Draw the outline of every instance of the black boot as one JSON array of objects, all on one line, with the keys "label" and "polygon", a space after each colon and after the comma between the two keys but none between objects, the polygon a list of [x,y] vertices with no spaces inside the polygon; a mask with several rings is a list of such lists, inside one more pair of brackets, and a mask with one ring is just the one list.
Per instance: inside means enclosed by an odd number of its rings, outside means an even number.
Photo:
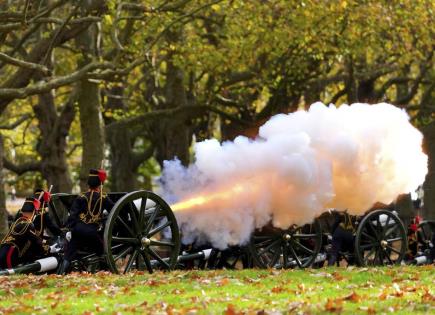
[{"label": "black boot", "polygon": [[58,267],[57,274],[60,275],[64,275],[68,273],[69,273],[70,262],[67,260],[63,260],[61,265]]},{"label": "black boot", "polygon": [[336,264],[337,260],[337,255],[335,254],[330,254],[328,258],[328,266],[334,266]]}]

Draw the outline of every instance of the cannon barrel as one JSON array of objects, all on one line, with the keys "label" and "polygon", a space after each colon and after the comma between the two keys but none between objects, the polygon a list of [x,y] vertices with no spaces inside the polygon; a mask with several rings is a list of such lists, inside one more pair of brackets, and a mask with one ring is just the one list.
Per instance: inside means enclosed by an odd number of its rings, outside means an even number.
[{"label": "cannon barrel", "polygon": [[53,270],[57,268],[58,264],[58,259],[55,257],[48,257],[41,259],[37,260],[33,263],[32,263],[14,268],[8,269],[0,270],[0,275],[4,275],[21,274],[37,272],[43,272]]},{"label": "cannon barrel", "polygon": [[178,262],[182,262],[187,261],[198,259],[203,259],[205,260],[209,258],[211,251],[211,249],[206,249],[196,253],[180,255],[177,260]]},{"label": "cannon barrel", "polygon": [[[177,264],[178,263],[195,260],[196,259],[207,260],[209,257],[211,253],[212,249],[206,249],[195,253],[191,253],[187,254],[188,253],[182,253],[184,254],[178,256],[177,260]],[[155,267],[160,265],[162,263],[157,260],[151,260],[151,264]],[[163,258],[162,261],[167,262],[170,260],[167,258]]]}]

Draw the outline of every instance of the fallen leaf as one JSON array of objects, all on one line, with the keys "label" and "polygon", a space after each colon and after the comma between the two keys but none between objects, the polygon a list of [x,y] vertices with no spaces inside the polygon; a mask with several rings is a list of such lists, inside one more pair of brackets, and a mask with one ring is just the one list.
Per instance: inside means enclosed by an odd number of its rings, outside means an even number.
[{"label": "fallen leaf", "polygon": [[361,300],[361,296],[357,294],[357,293],[353,291],[350,295],[344,297],[343,300],[350,301],[356,303],[360,302]]},{"label": "fallen leaf", "polygon": [[224,286],[229,284],[230,283],[230,279],[226,278],[224,278],[222,279],[217,282],[217,286]]},{"label": "fallen leaf", "polygon": [[235,306],[232,304],[228,304],[226,310],[225,309],[224,315],[236,315],[238,314],[236,310],[235,311]]},{"label": "fallen leaf", "polygon": [[344,278],[340,273],[336,272],[335,271],[332,275],[335,280],[340,281],[344,279]]},{"label": "fallen leaf", "polygon": [[433,295],[426,289],[425,288],[425,292],[422,296],[422,302],[431,302],[435,301],[435,295]]},{"label": "fallen leaf", "polygon": [[275,287],[271,289],[271,292],[274,293],[280,293],[284,291],[285,290],[281,287]]},{"label": "fallen leaf", "polygon": [[343,309],[343,301],[340,299],[332,299],[328,298],[327,302],[325,305],[325,310],[331,312],[336,312],[338,313],[342,311]]},{"label": "fallen leaf", "polygon": [[367,314],[371,315],[376,314],[376,312],[374,308],[370,306],[370,307],[365,306],[361,306],[357,308],[359,309],[358,310],[364,311],[368,313]]}]

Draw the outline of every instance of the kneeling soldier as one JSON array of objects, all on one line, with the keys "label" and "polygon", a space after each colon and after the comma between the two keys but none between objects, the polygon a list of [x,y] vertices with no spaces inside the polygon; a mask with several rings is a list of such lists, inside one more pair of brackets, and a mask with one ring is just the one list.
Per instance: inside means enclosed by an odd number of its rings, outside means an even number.
[{"label": "kneeling soldier", "polygon": [[39,200],[31,197],[25,199],[26,200],[20,212],[21,214],[15,222],[11,226],[8,233],[2,241],[0,247],[0,265],[1,269],[12,268],[19,264],[32,262],[39,258],[45,256],[49,253],[53,253],[59,250],[56,245],[50,247],[47,245],[43,245],[42,239],[37,235],[32,221],[33,215],[35,210],[39,210],[40,204]]},{"label": "kneeling soldier", "polygon": [[84,247],[87,247],[98,255],[103,254],[103,242],[100,233],[102,229],[103,219],[103,210],[110,211],[114,204],[107,196],[103,196],[101,189],[103,183],[106,177],[106,173],[102,170],[91,169],[88,178],[88,184],[89,190],[75,199],[71,207],[66,226],[70,231],[66,233],[66,237],[69,242],[66,249],[63,262],[58,271],[58,274],[66,274],[69,270],[70,262],[75,258],[78,250]]}]

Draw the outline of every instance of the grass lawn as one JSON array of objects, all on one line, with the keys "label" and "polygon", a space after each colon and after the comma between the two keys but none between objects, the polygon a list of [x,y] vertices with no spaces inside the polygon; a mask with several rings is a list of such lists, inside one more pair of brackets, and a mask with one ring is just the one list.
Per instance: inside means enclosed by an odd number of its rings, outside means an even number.
[{"label": "grass lawn", "polygon": [[26,275],[0,277],[0,314],[32,313],[69,314],[198,314],[278,314],[285,313],[318,314],[322,313],[371,314],[391,313],[398,314],[435,314],[435,265],[421,267],[345,268],[333,268],[298,270],[283,270],[201,271],[177,271],[166,273],[157,273],[150,275],[142,272],[123,275],[118,275],[102,272],[93,275],[87,274],[74,274],[67,276],[46,275],[42,276]]}]

